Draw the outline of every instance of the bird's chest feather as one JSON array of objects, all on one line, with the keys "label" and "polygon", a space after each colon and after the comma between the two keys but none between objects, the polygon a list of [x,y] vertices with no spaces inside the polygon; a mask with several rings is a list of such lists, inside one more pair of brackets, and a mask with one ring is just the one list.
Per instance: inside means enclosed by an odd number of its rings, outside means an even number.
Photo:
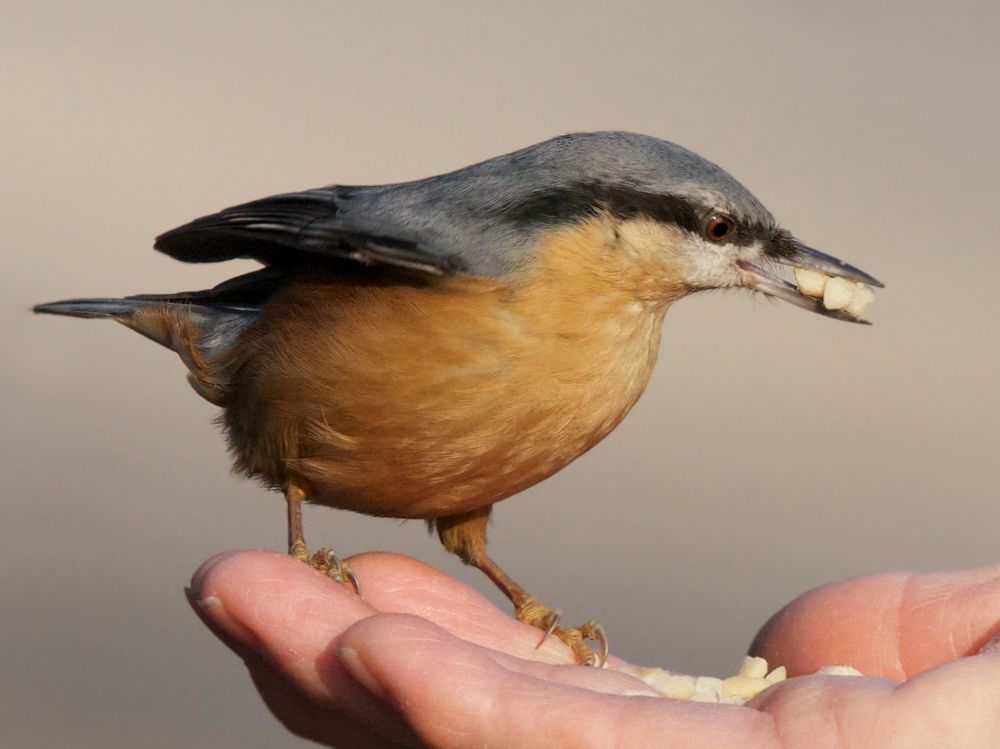
[{"label": "bird's chest feather", "polygon": [[[457,277],[424,286],[293,286],[269,307],[259,344],[274,353],[246,386],[254,389],[253,402],[270,404],[258,417],[265,432],[285,441],[277,450],[288,469],[311,483],[313,500],[374,514],[421,517],[448,515],[489,504],[540,481],[586,451],[615,427],[643,392],[655,361],[665,304],[651,304],[578,263],[554,272],[550,268],[504,281]],[[548,262],[566,263],[549,252]]]}]

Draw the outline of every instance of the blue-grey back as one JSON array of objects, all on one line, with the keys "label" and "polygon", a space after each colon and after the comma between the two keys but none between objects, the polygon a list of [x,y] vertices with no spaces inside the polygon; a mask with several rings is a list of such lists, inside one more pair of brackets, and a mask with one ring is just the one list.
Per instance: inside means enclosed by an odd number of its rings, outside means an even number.
[{"label": "blue-grey back", "polygon": [[184,261],[210,261],[242,256],[273,262],[288,258],[288,251],[352,257],[363,262],[399,264],[440,272],[462,271],[486,276],[517,269],[542,229],[609,206],[642,213],[662,209],[682,225],[692,224],[699,214],[721,209],[748,224],[773,227],[772,216],[746,188],[718,166],[675,144],[645,135],[613,131],[565,135],[442,175],[410,182],[375,186],[334,186],[268,198],[205,217],[159,237],[156,247]]}]

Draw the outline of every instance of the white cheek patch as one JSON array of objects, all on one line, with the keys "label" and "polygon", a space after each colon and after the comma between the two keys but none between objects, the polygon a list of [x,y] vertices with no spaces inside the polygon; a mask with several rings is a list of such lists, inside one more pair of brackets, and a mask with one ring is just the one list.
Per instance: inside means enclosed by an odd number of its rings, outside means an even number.
[{"label": "white cheek patch", "polygon": [[736,270],[735,262],[738,249],[730,245],[713,243],[700,238],[692,238],[688,245],[690,251],[687,255],[687,282],[692,285],[708,288],[741,285],[740,275]]},{"label": "white cheek patch", "polygon": [[735,266],[736,253],[740,249],[730,245],[714,243],[677,227],[646,219],[632,219],[618,224],[622,248],[638,261],[650,261],[653,266],[664,268],[664,275],[680,281],[687,286],[707,288],[740,285],[740,278]]}]

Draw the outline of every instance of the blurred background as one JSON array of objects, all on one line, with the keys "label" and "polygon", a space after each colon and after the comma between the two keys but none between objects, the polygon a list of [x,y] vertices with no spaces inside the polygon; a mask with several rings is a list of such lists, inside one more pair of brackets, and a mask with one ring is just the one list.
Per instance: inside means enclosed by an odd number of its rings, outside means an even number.
[{"label": "blurred background", "polygon": [[[698,673],[731,674],[758,627],[781,605],[809,588],[838,578],[893,569],[946,569],[1000,562],[998,517],[1000,360],[994,285],[1000,271],[997,208],[1000,55],[995,44],[1000,5],[988,2],[662,2],[432,3],[260,2],[88,3],[6,0],[0,10],[0,222],[3,226],[0,389],[0,719],[6,747],[296,747],[262,706],[238,661],[190,613],[181,590],[202,559],[227,548],[284,548],[282,499],[232,475],[212,407],[194,396],[174,355],[111,323],[32,317],[30,304],[57,299],[208,287],[251,266],[184,266],[150,250],[155,234],[205,213],[264,195],[327,184],[399,181],[440,173],[568,131],[625,128],[674,140],[723,165],[803,239],[885,280],[866,329],[739,294],[707,294],[681,302],[668,313],[659,365],[647,393],[616,433],[567,470],[495,509],[491,549],[512,575],[575,622],[594,616],[606,626],[615,653],[636,662]],[[318,508],[306,514],[307,537],[347,553],[384,548],[425,559],[501,601],[484,577],[444,553],[419,522],[400,523]]]}]

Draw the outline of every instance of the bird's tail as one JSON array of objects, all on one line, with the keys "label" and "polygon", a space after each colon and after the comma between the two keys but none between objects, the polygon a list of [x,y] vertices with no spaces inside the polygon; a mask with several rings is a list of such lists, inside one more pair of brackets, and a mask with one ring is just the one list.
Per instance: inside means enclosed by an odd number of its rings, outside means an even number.
[{"label": "bird's tail", "polygon": [[108,318],[113,319],[177,353],[190,371],[189,380],[196,391],[212,403],[220,404],[225,384],[213,363],[233,344],[259,314],[258,308],[182,302],[151,298],[94,298],[67,300],[38,305],[32,309],[37,313],[62,315],[84,318]]},{"label": "bird's tail", "polygon": [[37,313],[61,315],[84,318],[112,318],[132,314],[142,303],[136,300],[109,298],[93,298],[89,299],[75,299],[37,305],[32,310]]}]

